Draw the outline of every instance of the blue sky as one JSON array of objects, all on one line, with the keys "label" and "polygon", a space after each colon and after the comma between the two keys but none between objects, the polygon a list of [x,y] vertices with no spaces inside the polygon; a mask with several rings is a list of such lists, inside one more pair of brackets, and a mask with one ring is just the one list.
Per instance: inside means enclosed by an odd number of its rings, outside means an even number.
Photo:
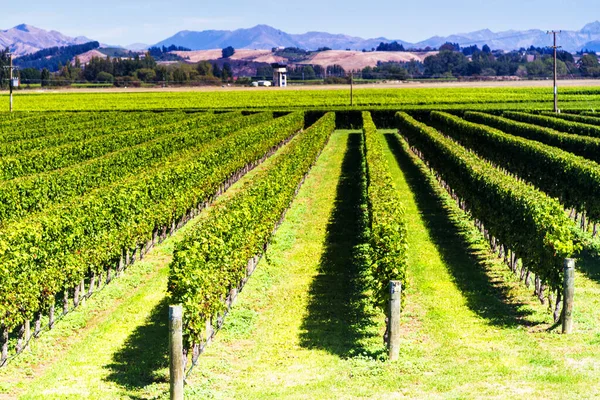
[{"label": "blue sky", "polygon": [[415,42],[437,35],[445,35],[488,28],[494,31],[531,28],[577,30],[587,23],[600,19],[600,8],[597,0],[503,0],[499,2],[472,0],[450,1],[446,0],[408,1],[380,0],[376,1],[338,0],[323,1],[303,0],[297,2],[268,0],[251,2],[238,0],[212,1],[201,0],[168,2],[149,0],[106,0],[90,2],[85,0],[31,1],[24,6],[19,2],[7,0],[3,5],[0,17],[0,29],[7,29],[21,23],[31,24],[41,28],[57,30],[71,36],[84,35],[104,43],[125,45],[136,42],[153,44],[182,30],[229,29],[245,28],[260,24],[267,24],[290,33],[303,33],[307,31],[323,31],[361,36],[365,38],[384,37]]}]

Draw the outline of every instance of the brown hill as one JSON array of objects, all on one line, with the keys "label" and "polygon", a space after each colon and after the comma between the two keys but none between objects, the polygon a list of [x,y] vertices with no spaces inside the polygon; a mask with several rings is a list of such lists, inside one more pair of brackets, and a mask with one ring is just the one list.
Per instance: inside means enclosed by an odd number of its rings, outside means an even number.
[{"label": "brown hill", "polygon": [[361,70],[368,66],[374,67],[379,62],[408,62],[412,60],[423,61],[426,57],[438,53],[436,52],[417,53],[407,52],[368,52],[352,51],[332,50],[317,53],[312,58],[300,64],[320,65],[324,67],[336,64],[342,66],[346,71],[357,70]]},{"label": "brown hill", "polygon": [[[335,50],[320,52],[315,54],[310,58],[304,61],[296,63],[292,63],[288,60],[282,57],[276,56],[269,50],[249,50],[241,49],[235,51],[235,54],[229,59],[233,61],[244,61],[256,63],[272,63],[276,62],[305,65],[320,65],[324,67],[337,64],[342,66],[346,71],[363,69],[368,66],[374,67],[379,62],[407,62],[413,60],[422,61],[429,55],[437,54],[437,52],[425,52],[421,53],[405,52],[367,52]],[[192,63],[196,63],[202,61],[212,61],[220,59],[222,54],[220,49],[213,50],[183,51],[172,52]]]},{"label": "brown hill", "polygon": [[[241,49],[235,51],[235,54],[228,59],[235,61],[244,61],[264,63],[286,62],[285,58],[274,56],[270,50],[249,50]],[[196,63],[202,61],[213,61],[221,58],[222,54],[222,49],[215,49],[213,50],[183,51],[175,51],[173,53],[193,63]]]},{"label": "brown hill", "polygon": [[[106,59],[106,55],[99,51],[95,49],[88,51],[77,56],[82,65],[84,65],[88,64],[93,57]],[[75,58],[73,58],[72,63],[74,64],[75,62]]]}]

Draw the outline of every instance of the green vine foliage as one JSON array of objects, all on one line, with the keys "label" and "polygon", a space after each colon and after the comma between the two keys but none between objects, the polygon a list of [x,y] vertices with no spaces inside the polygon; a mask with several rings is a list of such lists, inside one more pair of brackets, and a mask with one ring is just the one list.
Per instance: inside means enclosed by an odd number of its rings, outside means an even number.
[{"label": "green vine foliage", "polygon": [[580,135],[596,137],[600,137],[600,126],[596,126],[578,122],[565,120],[548,116],[531,114],[530,113],[506,111],[502,115],[508,118],[523,122],[530,123],[543,126],[560,131]]},{"label": "green vine foliage", "polygon": [[200,145],[193,152],[184,152],[170,163],[158,165],[143,172],[62,202],[7,224],[0,231],[0,322],[10,330],[33,316],[34,312],[47,310],[61,290],[74,287],[90,270],[100,272],[115,265],[123,251],[148,242],[156,232],[170,226],[174,220],[180,220],[201,203],[209,201],[218,191],[222,183],[249,164],[257,162],[272,148],[302,128],[304,124],[304,114],[300,112],[248,126]]},{"label": "green vine foliage", "polygon": [[[4,143],[30,140],[38,138],[47,137],[71,132],[73,129],[91,131],[98,127],[114,126],[118,128],[121,115],[117,112],[86,112],[64,113],[14,113],[14,115],[0,119],[0,143]],[[151,117],[155,113],[146,112],[141,113],[132,113],[128,116],[124,116],[125,120],[129,118],[135,118],[141,114]]]},{"label": "green vine foliage", "polygon": [[134,146],[159,137],[166,133],[163,124],[175,124],[183,117],[178,113],[156,114],[146,119],[134,118],[120,125],[116,124],[106,130],[98,129],[93,137],[84,140],[45,149],[43,148],[0,158],[0,181],[12,179],[27,175],[63,168],[116,151],[128,146]]},{"label": "green vine foliage", "polygon": [[596,117],[588,115],[572,114],[566,113],[562,113],[558,114],[551,112],[542,112],[542,115],[551,116],[555,118],[564,119],[564,120],[577,122],[585,124],[594,125],[600,126],[600,118],[596,116]]},{"label": "green vine foliage", "polygon": [[566,206],[581,211],[585,210],[590,218],[596,221],[600,220],[600,165],[595,162],[554,147],[535,141],[511,135],[485,125],[476,124],[444,112],[432,111],[430,115],[432,120],[440,124],[442,131],[485,158],[526,180],[551,196],[556,197]]},{"label": "green vine foliage", "polygon": [[466,111],[463,117],[470,121],[491,126],[511,134],[544,143],[600,163],[600,138],[576,135],[557,131],[550,128],[535,125],[516,121],[506,118],[479,112]]},{"label": "green vine foliage", "polygon": [[205,219],[200,220],[177,246],[171,263],[168,288],[172,302],[182,304],[184,308],[184,332],[189,344],[201,344],[206,321],[224,311],[225,305],[224,300],[230,290],[237,287],[246,275],[248,261],[255,256],[262,254],[278,222],[289,206],[302,179],[306,175],[335,128],[335,114],[329,112],[311,127],[300,134],[285,147],[280,152],[269,166],[255,175],[242,189],[230,198],[216,205]]},{"label": "green vine foliage", "polygon": [[370,232],[369,241],[371,254],[369,258],[370,264],[370,272],[374,301],[377,306],[386,312],[389,301],[389,284],[391,280],[401,281],[403,290],[407,286],[407,280],[406,271],[408,262],[407,258],[408,248],[406,224],[402,202],[394,185],[384,151],[386,144],[383,134],[379,134],[369,112],[363,112],[363,128],[365,149],[367,180],[367,194],[370,219]]},{"label": "green vine foliage", "polygon": [[224,113],[222,114],[200,114],[181,118],[179,122],[166,125],[160,128],[164,132],[158,138],[132,147],[128,147],[95,159],[69,167],[6,181],[0,181],[0,221],[5,225],[7,220],[23,217],[30,213],[40,211],[52,204],[82,195],[89,190],[116,182],[125,177],[159,164],[176,162],[186,154],[191,154],[206,143],[251,125],[272,120],[272,113],[262,113],[242,118],[241,113]]},{"label": "green vine foliage", "polygon": [[[101,118],[90,119],[86,117],[83,122],[77,122],[83,118],[79,116],[65,116],[53,123],[45,122],[45,129],[41,131],[39,126],[34,126],[35,134],[25,128],[19,132],[18,140],[12,140],[14,134],[0,135],[0,157],[15,156],[27,152],[46,149],[80,141],[85,141],[93,138],[122,132],[125,130],[140,129],[176,121],[188,118],[185,113],[180,112],[159,114],[158,113],[130,113],[120,116],[115,113],[104,113]],[[27,135],[41,134],[42,136],[26,139]]]},{"label": "green vine foliage", "polygon": [[560,203],[532,186],[503,173],[489,163],[450,139],[445,137],[435,129],[417,121],[407,114],[401,112],[396,114],[399,131],[409,140],[410,144],[423,153],[430,166],[440,175],[467,204],[473,217],[483,222],[491,234],[520,257],[525,265],[554,291],[562,289],[562,268],[564,259],[572,256],[577,249],[573,224],[565,214],[564,209]]}]

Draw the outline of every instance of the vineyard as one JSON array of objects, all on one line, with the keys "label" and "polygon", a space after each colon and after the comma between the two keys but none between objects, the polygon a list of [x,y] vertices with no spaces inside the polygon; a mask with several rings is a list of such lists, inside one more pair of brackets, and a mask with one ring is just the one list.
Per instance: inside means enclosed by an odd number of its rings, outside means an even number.
[{"label": "vineyard", "polygon": [[[600,376],[600,126],[598,89],[572,89],[562,94],[563,113],[545,112],[551,96],[537,89],[403,89],[404,95],[392,90],[357,89],[354,107],[347,107],[347,93],[342,91],[129,93],[20,95],[16,104],[26,111],[0,115],[0,398],[169,398],[167,306],[175,303],[183,307],[183,360],[188,398],[382,398],[411,397],[593,398],[600,395],[596,383]],[[399,323],[393,317],[393,280],[401,289]],[[387,351],[396,342],[399,356]]]}]

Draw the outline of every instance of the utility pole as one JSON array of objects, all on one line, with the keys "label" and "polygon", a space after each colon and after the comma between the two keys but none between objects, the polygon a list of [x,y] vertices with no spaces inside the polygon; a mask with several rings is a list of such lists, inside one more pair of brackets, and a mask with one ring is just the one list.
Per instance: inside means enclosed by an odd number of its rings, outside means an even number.
[{"label": "utility pole", "polygon": [[10,111],[12,114],[13,110],[13,71],[18,67],[14,67],[13,64],[12,53],[8,53],[9,59],[9,66],[7,66],[3,67],[9,69],[9,78],[10,106]]},{"label": "utility pole", "polygon": [[552,49],[553,47],[554,69],[553,73],[554,79],[554,112],[557,113],[559,112],[558,105],[558,99],[557,76],[557,49],[562,46],[557,46],[557,34],[561,34],[561,31],[556,31],[548,31],[547,34],[552,34],[554,39]]},{"label": "utility pole", "polygon": [[12,114],[13,110],[13,66],[12,53],[9,53],[9,57],[10,63],[9,67],[10,73],[9,79],[10,95],[10,111]]},{"label": "utility pole", "polygon": [[350,78],[351,78],[350,85],[351,86],[350,95],[351,104],[349,105],[353,106],[353,70],[350,75],[351,75]]}]

